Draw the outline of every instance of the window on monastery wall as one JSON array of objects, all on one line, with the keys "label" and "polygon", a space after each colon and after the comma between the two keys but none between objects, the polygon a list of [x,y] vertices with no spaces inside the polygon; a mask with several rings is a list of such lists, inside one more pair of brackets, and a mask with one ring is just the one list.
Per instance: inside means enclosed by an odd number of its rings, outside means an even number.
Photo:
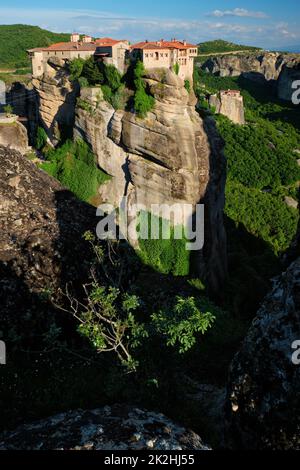
[{"label": "window on monastery wall", "polygon": [[148,52],[147,54],[146,52],[145,57],[148,58],[149,56]]},{"label": "window on monastery wall", "polygon": [[167,54],[166,52],[165,57],[168,57],[168,53]]}]

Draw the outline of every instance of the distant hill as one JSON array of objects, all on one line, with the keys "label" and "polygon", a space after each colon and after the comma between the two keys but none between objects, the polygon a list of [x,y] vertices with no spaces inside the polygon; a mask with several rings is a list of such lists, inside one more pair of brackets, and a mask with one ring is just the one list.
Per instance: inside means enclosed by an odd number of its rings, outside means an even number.
[{"label": "distant hill", "polygon": [[290,46],[275,48],[274,50],[276,51],[292,53],[300,53],[300,45],[293,45],[295,46]]},{"label": "distant hill", "polygon": [[17,24],[15,25],[0,25],[0,68],[20,68],[29,66],[29,61],[27,57],[26,50],[31,48],[48,46],[54,43],[59,42],[68,41],[70,36],[69,34],[61,33],[63,34],[54,33],[40,28],[36,26],[22,25]]},{"label": "distant hill", "polygon": [[221,53],[241,51],[257,51],[261,49],[257,47],[241,45],[229,42],[220,39],[218,40],[209,41],[201,43],[198,44],[199,50],[199,54],[208,54]]}]

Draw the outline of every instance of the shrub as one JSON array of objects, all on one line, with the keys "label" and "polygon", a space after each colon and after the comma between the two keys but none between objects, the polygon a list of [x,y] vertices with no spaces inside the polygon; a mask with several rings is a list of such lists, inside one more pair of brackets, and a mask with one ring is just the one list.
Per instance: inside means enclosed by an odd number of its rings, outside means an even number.
[{"label": "shrub", "polygon": [[177,61],[175,65],[174,63],[173,69],[176,75],[179,75],[180,67],[179,63]]},{"label": "shrub", "polygon": [[76,311],[74,315],[80,323],[78,329],[81,335],[89,339],[98,352],[109,352],[114,351],[117,355],[122,364],[123,364],[134,370],[137,364],[134,360],[131,354],[131,349],[134,349],[141,344],[142,340],[148,336],[145,327],[137,322],[134,313],[140,307],[140,300],[136,295],[132,295],[125,293],[121,293],[119,289],[112,287],[105,287],[94,281],[90,289],[85,285],[85,290],[88,301],[85,309]]},{"label": "shrub", "polygon": [[148,95],[147,94],[144,89],[141,88],[136,91],[134,98],[134,108],[138,116],[142,118],[146,116],[148,112],[152,109],[155,103],[155,101],[153,97]]},{"label": "shrub", "polygon": [[113,94],[111,88],[107,85],[102,85],[101,90],[102,88],[103,96],[104,100],[110,103],[111,103],[112,98]]},{"label": "shrub", "polygon": [[81,58],[75,58],[77,59],[73,59],[69,64],[70,75],[70,79],[73,81],[78,80],[81,76],[83,71],[84,63],[85,65],[85,60]]},{"label": "shrub", "polygon": [[94,106],[93,108],[92,104],[87,101],[80,98],[77,98],[77,106],[82,109],[86,111],[91,115],[93,115],[95,111]]},{"label": "shrub", "polygon": [[123,110],[127,107],[126,106],[128,100],[128,96],[127,91],[124,85],[121,85],[117,91],[112,95],[111,102],[112,106],[117,110]]},{"label": "shrub", "polygon": [[88,80],[84,77],[79,77],[78,82],[81,88],[85,88],[89,86],[89,84]]},{"label": "shrub", "polygon": [[121,84],[121,79],[122,77],[118,70],[117,70],[115,66],[111,65],[106,65],[104,69],[105,81],[106,84],[111,88],[112,92],[115,92],[120,88]]},{"label": "shrub", "polygon": [[162,310],[157,313],[152,314],[151,318],[156,330],[166,338],[166,342],[168,346],[173,346],[178,345],[178,349],[180,354],[187,352],[196,342],[196,334],[199,333],[204,334],[212,325],[216,317],[212,313],[208,312],[203,313],[199,308],[194,297],[182,298],[184,297],[177,296],[173,307]]},{"label": "shrub", "polygon": [[48,140],[48,137],[45,130],[41,127],[37,127],[37,132],[35,140],[35,146],[38,150],[42,150],[45,146]]},{"label": "shrub", "polygon": [[142,78],[145,73],[144,64],[140,61],[138,61],[135,67],[134,72],[134,84],[135,88],[134,103],[134,108],[139,117],[143,118],[153,107],[155,103],[154,97],[148,94],[146,90],[146,84]]},{"label": "shrub", "polygon": [[191,91],[191,85],[189,80],[187,80],[189,79],[185,80],[184,85],[185,88],[188,92],[189,94]]},{"label": "shrub", "polygon": [[102,73],[99,68],[98,64],[95,60],[93,56],[90,57],[90,58],[85,61],[84,62],[82,72],[82,76],[87,79],[90,85],[103,84],[104,82],[104,77]]},{"label": "shrub", "polygon": [[3,108],[4,111],[7,117],[10,117],[12,115],[13,111],[13,107],[9,104],[7,106],[6,104]]},{"label": "shrub", "polygon": [[[204,334],[212,325],[218,310],[205,298],[198,300],[192,297],[177,296],[174,301],[173,297],[164,302],[157,312],[147,316],[143,310],[144,302],[134,293],[119,288],[121,279],[115,268],[115,262],[118,266],[118,244],[108,251],[106,246],[95,241],[95,236],[90,232],[86,232],[83,237],[92,247],[95,257],[91,270],[91,283],[84,286],[85,302],[77,302],[67,290],[65,294],[71,306],[70,311],[79,323],[78,331],[91,342],[98,353],[114,352],[122,364],[133,370],[138,366],[138,356],[144,361],[149,355],[149,346],[153,341],[162,343],[161,338],[167,346],[171,346],[182,355],[196,344],[198,333]],[[108,283],[100,283],[97,278],[104,274]]]},{"label": "shrub", "polygon": [[[133,73],[135,81],[136,80],[138,80],[142,78],[145,74],[145,69],[144,65],[142,61],[138,60],[136,64],[135,65]],[[134,85],[137,87],[141,85],[140,83],[139,83]],[[143,80],[142,83],[144,83]]]}]

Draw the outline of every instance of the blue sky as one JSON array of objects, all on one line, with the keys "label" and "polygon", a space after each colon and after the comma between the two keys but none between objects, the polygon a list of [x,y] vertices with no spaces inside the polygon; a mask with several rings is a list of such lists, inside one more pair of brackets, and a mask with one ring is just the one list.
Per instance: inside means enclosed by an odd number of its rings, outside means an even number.
[{"label": "blue sky", "polygon": [[52,0],[41,8],[41,0],[12,0],[8,1],[0,0],[0,24],[22,23],[35,25],[58,32],[69,32],[76,31],[97,36],[109,36],[117,38],[127,38],[132,41],[175,37],[193,42],[198,42],[221,38],[230,41],[269,48],[296,45],[300,45],[300,0],[263,0],[211,1],[187,0],[182,1],[154,0],[146,2],[139,0],[114,0],[110,2],[99,0],[89,0],[85,3],[81,0]]}]

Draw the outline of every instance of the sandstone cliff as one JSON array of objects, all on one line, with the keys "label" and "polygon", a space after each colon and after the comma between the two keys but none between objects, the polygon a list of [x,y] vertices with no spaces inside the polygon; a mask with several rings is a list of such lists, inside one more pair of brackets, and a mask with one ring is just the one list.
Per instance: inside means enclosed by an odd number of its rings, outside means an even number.
[{"label": "sandstone cliff", "polygon": [[203,69],[209,72],[223,77],[230,76],[239,76],[243,73],[255,73],[267,80],[277,80],[284,64],[290,60],[290,56],[276,53],[261,53],[257,54],[252,54],[248,55],[244,54],[217,56],[208,59],[202,66]]},{"label": "sandstone cliff", "polygon": [[163,70],[153,70],[145,78],[156,101],[155,108],[142,120],[134,112],[116,111],[92,90],[83,90],[81,98],[91,106],[87,110],[77,106],[74,132],[74,136],[84,138],[91,146],[98,159],[99,166],[113,176],[112,180],[99,189],[102,200],[117,205],[123,196],[128,196],[130,208],[135,204],[143,204],[147,211],[151,211],[151,204],[161,204],[188,203],[194,205],[199,202],[205,203],[205,245],[199,256],[198,265],[199,275],[208,281],[213,290],[217,291],[226,274],[226,238],[223,223],[224,192],[226,167],[222,150],[223,143],[217,133],[212,121],[203,122],[195,110],[195,98],[193,94],[189,95],[184,86],[184,82],[171,71]]},{"label": "sandstone cliff", "polygon": [[[293,88],[293,83],[296,81],[300,81],[300,57],[291,60],[285,64],[282,70],[278,80],[277,85],[278,97],[282,99],[287,101],[291,101],[293,93],[295,92],[295,88]],[[299,89],[299,86],[296,87]]]},{"label": "sandstone cliff", "polygon": [[64,62],[54,57],[48,60],[49,66],[46,73],[41,77],[32,79],[32,84],[36,93],[37,104],[39,115],[39,122],[46,131],[50,140],[53,144],[57,144],[61,137],[68,135],[72,136],[72,130],[74,123],[74,116],[76,100],[78,93],[78,87],[69,81],[67,72],[64,66]]},{"label": "sandstone cliff", "polygon": [[28,136],[26,128],[22,124],[16,120],[13,122],[8,123],[0,121],[0,145],[16,150],[24,154],[29,151],[28,144]]},{"label": "sandstone cliff", "polygon": [[202,69],[206,71],[222,77],[230,76],[233,77],[242,75],[246,78],[262,82],[276,82],[275,89],[277,96],[281,99],[291,101],[291,96],[294,91],[292,88],[292,82],[296,80],[300,80],[300,54],[293,55],[289,54],[267,53],[258,55],[232,55],[218,56],[210,58],[202,65]]},{"label": "sandstone cliff", "polygon": [[35,141],[36,131],[38,124],[38,104],[37,95],[36,91],[33,86],[32,83],[26,84],[19,82],[14,82],[11,86],[7,87],[6,94],[7,103],[11,104],[13,108],[15,114],[21,118],[23,125],[27,128],[29,143],[32,147]]},{"label": "sandstone cliff", "polygon": [[238,92],[234,91],[222,91],[217,95],[211,95],[209,99],[209,105],[215,107],[217,113],[219,113],[227,117],[236,124],[245,124],[245,119],[243,99],[242,95]]},{"label": "sandstone cliff", "polygon": [[231,438],[236,447],[250,449],[300,449],[300,365],[292,362],[292,356],[296,351],[292,347],[292,342],[300,340],[300,258],[297,258],[283,274],[274,280],[273,290],[266,297],[248,333],[240,350],[234,359],[231,367],[228,394],[228,408]]},{"label": "sandstone cliff", "polygon": [[198,435],[174,423],[161,414],[147,411],[124,405],[115,405],[89,411],[78,410],[66,412],[31,424],[24,424],[12,432],[8,432],[0,435],[0,450],[107,450],[111,451],[126,450],[156,450],[209,450]]}]

